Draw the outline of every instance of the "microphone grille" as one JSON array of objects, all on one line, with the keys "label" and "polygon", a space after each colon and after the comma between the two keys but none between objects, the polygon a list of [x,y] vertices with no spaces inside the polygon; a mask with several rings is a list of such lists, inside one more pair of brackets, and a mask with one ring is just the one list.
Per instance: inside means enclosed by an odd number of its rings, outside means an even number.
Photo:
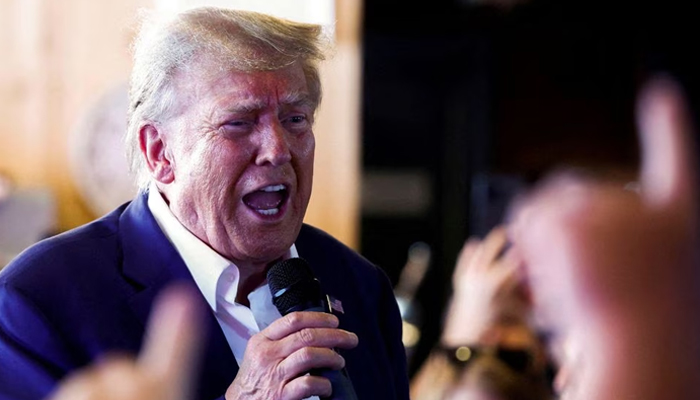
[{"label": "microphone grille", "polygon": [[315,278],[307,262],[301,258],[291,258],[277,263],[270,268],[267,274],[267,280],[272,296],[273,303],[283,316],[294,310],[305,308],[310,304],[315,304],[322,300],[319,282]]},{"label": "microphone grille", "polygon": [[307,262],[301,258],[291,258],[289,259],[283,260],[273,265],[269,270],[267,274],[267,279],[270,289],[273,294],[300,281],[315,279]]}]

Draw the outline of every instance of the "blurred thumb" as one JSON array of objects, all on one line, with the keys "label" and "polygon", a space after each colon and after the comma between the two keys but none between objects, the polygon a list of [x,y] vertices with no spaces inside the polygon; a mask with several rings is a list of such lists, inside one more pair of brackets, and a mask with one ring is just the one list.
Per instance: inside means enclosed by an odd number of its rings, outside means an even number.
[{"label": "blurred thumb", "polygon": [[690,120],[681,89],[676,82],[666,77],[653,79],[643,91],[638,103],[637,114],[640,136],[642,160],[640,179],[643,199],[651,205],[660,206],[677,205],[687,209],[694,206],[697,194],[695,147],[693,141]]},{"label": "blurred thumb", "polygon": [[144,344],[138,360],[139,365],[172,390],[172,396],[167,396],[168,400],[185,400],[191,398],[192,388],[194,381],[194,373],[197,369],[203,337],[201,318],[203,309],[201,302],[193,288],[185,286],[174,286],[164,290],[155,303],[149,322]]}]

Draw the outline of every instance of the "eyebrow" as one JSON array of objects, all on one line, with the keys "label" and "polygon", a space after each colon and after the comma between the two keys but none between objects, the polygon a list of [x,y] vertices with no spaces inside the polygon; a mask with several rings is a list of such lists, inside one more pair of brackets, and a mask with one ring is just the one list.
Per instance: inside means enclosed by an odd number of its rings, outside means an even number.
[{"label": "eyebrow", "polygon": [[[314,109],[314,103],[307,92],[292,92],[285,96],[280,102],[283,107],[303,107],[305,106]],[[250,102],[242,102],[226,109],[226,112],[231,113],[249,113],[257,111],[266,107],[268,102],[261,100],[255,100]]]},{"label": "eyebrow", "polygon": [[314,108],[314,103],[308,93],[304,92],[292,92],[284,98],[281,102],[283,105],[298,106],[306,106]]},{"label": "eyebrow", "polygon": [[224,110],[228,113],[249,113],[264,108],[267,102],[261,101],[254,101],[252,102],[242,102],[227,108]]}]

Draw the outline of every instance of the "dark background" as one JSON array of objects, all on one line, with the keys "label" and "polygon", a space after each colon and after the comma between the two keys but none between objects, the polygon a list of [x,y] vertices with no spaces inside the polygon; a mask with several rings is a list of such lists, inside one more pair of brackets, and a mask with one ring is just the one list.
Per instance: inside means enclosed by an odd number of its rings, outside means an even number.
[{"label": "dark background", "polygon": [[[410,245],[421,240],[432,247],[431,267],[415,298],[422,309],[422,338],[410,365],[412,373],[426,355],[438,334],[455,259],[466,237],[483,234],[500,220],[504,206],[512,195],[555,166],[570,165],[596,170],[614,167],[633,172],[638,160],[634,115],[634,99],[644,81],[658,72],[670,73],[684,85],[693,110],[697,110],[698,66],[694,13],[690,12],[692,2],[684,2],[531,1],[506,9],[458,0],[366,0],[364,34],[363,131],[363,170],[366,178],[378,172],[391,175],[415,170],[427,177],[428,206],[403,213],[368,212],[370,206],[363,206],[361,225],[361,253],[385,270],[396,284]],[[392,200],[398,205],[412,194],[397,192]],[[372,204],[374,193],[363,190],[363,204]]]}]

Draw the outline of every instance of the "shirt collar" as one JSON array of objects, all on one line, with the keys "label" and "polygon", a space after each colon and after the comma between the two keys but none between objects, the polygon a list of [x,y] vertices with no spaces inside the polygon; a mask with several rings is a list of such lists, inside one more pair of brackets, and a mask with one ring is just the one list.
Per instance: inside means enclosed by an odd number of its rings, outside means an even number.
[{"label": "shirt collar", "polygon": [[[239,275],[237,266],[232,262],[219,254],[184,227],[174,215],[169,208],[156,186],[152,183],[149,188],[148,201],[148,206],[162,231],[178,252],[192,275],[197,286],[212,309],[216,311],[217,285],[226,269],[232,267],[235,271],[234,275]],[[285,258],[298,257],[298,253],[293,243]],[[228,296],[236,296],[237,284],[228,290]]]}]

